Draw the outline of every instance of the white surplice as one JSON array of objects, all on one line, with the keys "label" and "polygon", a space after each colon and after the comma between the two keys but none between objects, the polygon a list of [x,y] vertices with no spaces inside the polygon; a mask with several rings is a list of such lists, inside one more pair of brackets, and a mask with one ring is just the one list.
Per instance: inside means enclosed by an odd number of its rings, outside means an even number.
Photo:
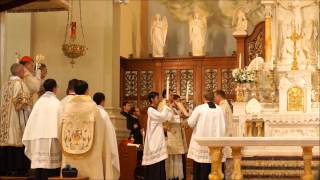
[{"label": "white surplice", "polygon": [[61,150],[60,145],[58,141],[58,125],[59,121],[58,114],[60,106],[60,101],[57,99],[55,94],[47,91],[45,94],[43,94],[35,104],[30,115],[22,140],[25,147],[25,153],[27,157],[31,160],[31,169],[40,168],[45,168],[49,169],[58,168],[61,166]]},{"label": "white surplice", "polygon": [[151,165],[159,162],[168,158],[167,147],[164,134],[163,126],[163,122],[167,121],[166,120],[171,118],[170,115],[172,115],[171,109],[167,106],[165,105],[162,111],[160,112],[156,109],[152,107],[149,107],[147,111],[148,116],[147,125],[146,135],[145,139],[143,155],[142,165]]},{"label": "white surplice", "polygon": [[119,179],[120,175],[120,167],[118,149],[118,145],[117,141],[116,134],[114,127],[108,114],[102,106],[98,105],[98,108],[102,117],[102,118],[106,124],[106,130],[108,134],[108,137],[107,142],[108,142],[111,149],[112,156],[111,159],[113,167],[113,171],[111,172],[106,172],[109,173],[113,175],[114,179]]},{"label": "white surplice", "polygon": [[28,89],[24,82],[17,76],[11,76],[9,80],[5,83],[3,85],[1,92],[1,97],[0,102],[1,100],[0,111],[0,146],[6,146],[21,147],[23,146],[22,142],[22,138],[27,121],[29,115],[31,110],[32,103],[30,94]]},{"label": "white surplice", "polygon": [[200,137],[223,137],[225,134],[225,125],[224,114],[221,108],[217,104],[215,108],[209,108],[209,104],[203,104],[196,107],[192,113],[188,120],[188,125],[193,128],[193,131],[191,139],[188,153],[187,157],[199,163],[212,163],[209,154],[209,148],[205,146],[200,146],[195,140],[195,138]]}]

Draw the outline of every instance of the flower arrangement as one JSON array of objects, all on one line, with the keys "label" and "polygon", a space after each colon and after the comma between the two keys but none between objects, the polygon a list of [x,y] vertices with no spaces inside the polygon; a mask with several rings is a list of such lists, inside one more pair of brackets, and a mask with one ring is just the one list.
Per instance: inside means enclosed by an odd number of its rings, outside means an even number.
[{"label": "flower arrangement", "polygon": [[250,70],[246,69],[248,68],[242,69],[237,68],[232,71],[232,75],[235,81],[235,82],[240,83],[250,83],[255,82],[255,72],[254,70]]}]

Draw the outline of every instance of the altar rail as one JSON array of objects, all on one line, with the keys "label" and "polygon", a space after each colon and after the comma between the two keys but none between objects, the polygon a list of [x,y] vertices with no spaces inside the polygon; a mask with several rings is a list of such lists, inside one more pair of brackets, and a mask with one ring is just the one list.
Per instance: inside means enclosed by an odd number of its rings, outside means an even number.
[{"label": "altar rail", "polygon": [[230,146],[232,150],[233,165],[232,180],[243,180],[243,175],[241,169],[241,158],[242,154],[241,152],[243,147],[252,146],[297,146],[301,147],[303,151],[304,169],[304,175],[300,178],[303,180],[313,180],[312,167],[312,150],[314,146],[319,146],[320,144],[319,138],[299,138],[277,137],[215,137],[202,137],[195,139],[200,145],[209,147],[212,165],[211,174],[210,172],[209,179],[212,180],[222,180],[224,175],[222,174],[221,169],[222,151],[223,147]]}]

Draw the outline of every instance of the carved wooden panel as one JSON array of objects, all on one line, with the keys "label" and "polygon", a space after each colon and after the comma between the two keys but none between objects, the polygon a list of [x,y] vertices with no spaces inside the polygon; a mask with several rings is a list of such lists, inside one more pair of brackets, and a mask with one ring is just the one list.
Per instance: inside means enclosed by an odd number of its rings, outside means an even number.
[{"label": "carved wooden panel", "polygon": [[205,91],[210,92],[208,91],[212,92],[216,91],[218,86],[217,82],[218,78],[217,80],[218,70],[216,69],[205,69],[204,75],[204,79]]},{"label": "carved wooden panel", "polygon": [[139,107],[142,109],[146,109],[150,106],[148,105],[150,104],[148,100],[141,100],[140,103]]},{"label": "carved wooden panel", "polygon": [[189,96],[192,95],[193,95],[193,89],[194,85],[193,80],[193,70],[191,69],[184,69],[186,70],[181,70],[180,73],[180,96],[186,96],[187,89],[187,85],[189,82]]},{"label": "carved wooden panel", "polygon": [[177,91],[177,70],[165,70],[165,74],[163,80],[163,89],[167,88],[166,87],[167,76],[168,78],[169,76],[169,84],[170,90],[171,88],[176,95]]},{"label": "carved wooden panel", "polygon": [[263,21],[258,24],[253,31],[248,37],[246,37],[244,46],[245,52],[245,66],[249,65],[251,61],[255,58],[257,54],[261,57],[265,58],[265,22]]},{"label": "carved wooden panel", "polygon": [[153,71],[141,71],[140,85],[141,89],[140,96],[147,96],[149,92],[150,92],[154,89],[153,85],[154,81],[153,76],[154,75]]},{"label": "carved wooden panel", "polygon": [[124,78],[124,96],[128,97],[137,96],[138,92],[137,93],[138,75],[138,71],[125,71]]},{"label": "carved wooden panel", "polygon": [[221,89],[225,92],[227,96],[231,96],[230,95],[234,94],[234,91],[236,87],[236,84],[232,76],[232,69],[222,69],[222,87]]}]

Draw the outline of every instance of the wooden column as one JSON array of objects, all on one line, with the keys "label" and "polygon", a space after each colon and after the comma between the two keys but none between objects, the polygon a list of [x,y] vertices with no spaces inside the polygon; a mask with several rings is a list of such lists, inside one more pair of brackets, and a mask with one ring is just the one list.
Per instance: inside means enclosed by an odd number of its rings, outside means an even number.
[{"label": "wooden column", "polygon": [[303,148],[303,152],[304,168],[304,174],[301,179],[304,180],[313,180],[312,167],[312,148],[314,147],[301,147]]},{"label": "wooden column", "polygon": [[237,61],[238,63],[236,64],[239,64],[239,59],[240,53],[242,57],[240,58],[242,59],[241,62],[241,67],[242,69],[245,65],[245,38],[248,36],[246,35],[234,35],[235,39],[236,39],[237,49]]},{"label": "wooden column", "polygon": [[233,180],[243,180],[243,176],[241,170],[241,147],[231,147],[232,149],[233,165],[233,172],[231,178]]},{"label": "wooden column", "polygon": [[211,164],[211,172],[209,176],[209,179],[212,180],[221,180],[223,179],[223,175],[221,171],[222,163],[221,165],[222,155],[222,148],[224,147],[210,147]]}]

